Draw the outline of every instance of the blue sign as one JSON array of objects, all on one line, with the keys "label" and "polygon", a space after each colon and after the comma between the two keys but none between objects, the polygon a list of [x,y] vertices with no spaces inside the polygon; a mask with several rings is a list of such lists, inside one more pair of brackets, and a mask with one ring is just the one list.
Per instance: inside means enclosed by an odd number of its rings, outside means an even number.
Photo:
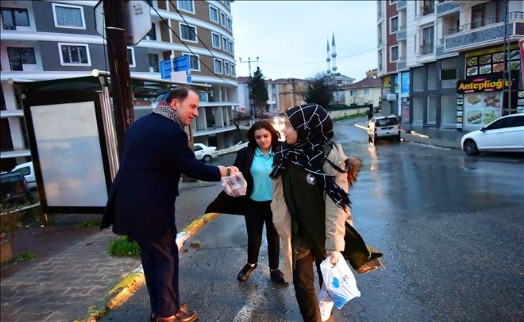
[{"label": "blue sign", "polygon": [[[191,82],[191,77],[189,73],[190,69],[190,63],[189,56],[180,56],[173,59],[174,71],[186,71],[187,78],[187,82]],[[172,65],[170,60],[164,60],[159,63],[160,67],[161,78],[170,80],[171,78]]]},{"label": "blue sign", "polygon": [[401,93],[405,94],[409,94],[410,90],[410,76],[409,72],[403,72],[401,75]]}]

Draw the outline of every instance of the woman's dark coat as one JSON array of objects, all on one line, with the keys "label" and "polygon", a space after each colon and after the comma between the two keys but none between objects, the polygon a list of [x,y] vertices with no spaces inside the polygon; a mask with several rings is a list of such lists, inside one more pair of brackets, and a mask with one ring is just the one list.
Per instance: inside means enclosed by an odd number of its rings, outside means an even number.
[{"label": "woman's dark coat", "polygon": [[239,197],[232,197],[228,195],[223,191],[219,194],[213,202],[207,207],[205,212],[209,213],[213,212],[230,214],[245,215],[246,211],[248,199],[253,189],[253,179],[251,175],[250,170],[253,160],[255,152],[255,148],[249,145],[248,146],[238,151],[234,164],[242,173],[247,183],[247,191],[245,196]]}]

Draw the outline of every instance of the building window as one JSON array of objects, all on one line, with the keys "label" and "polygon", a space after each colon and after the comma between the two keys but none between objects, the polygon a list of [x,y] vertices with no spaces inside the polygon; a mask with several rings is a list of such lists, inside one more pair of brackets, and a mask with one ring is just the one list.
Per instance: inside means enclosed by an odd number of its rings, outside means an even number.
[{"label": "building window", "polygon": [[228,31],[232,31],[232,22],[230,18],[226,18],[226,28]]},{"label": "building window", "polygon": [[434,49],[434,28],[435,27],[432,26],[425,28],[422,31],[422,54],[429,54],[433,53]]},{"label": "building window", "polygon": [[84,16],[83,7],[70,5],[60,4],[53,3],[53,11],[55,27],[60,28],[86,29]]},{"label": "building window", "polygon": [[223,74],[223,70],[222,61],[218,59],[214,59],[214,72],[217,74]]},{"label": "building window", "polygon": [[2,24],[4,30],[16,30],[16,27],[30,27],[28,13],[27,9],[11,8],[1,8]]},{"label": "building window", "polygon": [[127,48],[127,52],[129,64],[130,67],[136,67],[135,60],[134,49],[129,47]]},{"label": "building window", "polygon": [[149,62],[150,72],[159,72],[159,58],[157,54],[148,54],[148,58]]},{"label": "building window", "polygon": [[369,89],[365,88],[367,89],[364,89],[364,95],[368,95],[369,93]]},{"label": "building window", "polygon": [[222,49],[227,52],[228,52],[228,42],[226,37],[222,37]]},{"label": "building window", "polygon": [[390,19],[390,33],[394,33],[398,31],[399,23],[398,15]]},{"label": "building window", "polygon": [[423,0],[423,6],[422,11],[423,15],[426,15],[434,13],[434,9],[435,5],[434,0]]},{"label": "building window", "polygon": [[209,8],[209,12],[210,20],[214,22],[219,23],[219,17],[218,12],[219,12],[217,8],[210,5]]},{"label": "building window", "polygon": [[155,25],[156,24],[152,23],[151,28],[147,35],[148,36],[150,40],[157,40],[156,34],[156,30]]},{"label": "building window", "polygon": [[220,12],[220,23],[224,28],[226,25],[226,17],[224,12]]},{"label": "building window", "polygon": [[10,65],[11,71],[23,71],[23,64],[36,64],[34,49],[29,47],[7,47],[7,51]]},{"label": "building window", "polygon": [[195,13],[194,8],[194,1],[192,0],[177,0],[177,8],[180,10],[187,11],[185,12]]},{"label": "building window", "polygon": [[221,48],[220,39],[221,38],[219,34],[212,32],[212,46],[219,49]]},{"label": "building window", "polygon": [[86,65],[86,66],[90,65],[89,49],[87,44],[72,44],[58,43],[59,48],[60,52],[60,57],[61,65],[74,65],[78,66],[81,65]]},{"label": "building window", "polygon": [[399,50],[398,46],[393,46],[391,47],[390,48],[390,62],[395,62],[399,60]]},{"label": "building window", "polygon": [[231,64],[230,67],[231,76],[234,77],[236,77],[236,66],[233,64]]},{"label": "building window", "polygon": [[181,23],[180,26],[180,31],[181,39],[184,40],[195,42],[197,42],[196,31],[196,27]]},{"label": "building window", "polygon": [[230,74],[230,63],[226,61],[224,63],[224,74],[229,76]]},{"label": "building window", "polygon": [[229,52],[230,54],[234,54],[234,50],[233,43],[232,41],[229,41]]},{"label": "building window", "polygon": [[187,56],[189,57],[190,67],[191,70],[200,71],[200,62],[199,57],[200,56],[187,53],[183,53],[183,56]]}]

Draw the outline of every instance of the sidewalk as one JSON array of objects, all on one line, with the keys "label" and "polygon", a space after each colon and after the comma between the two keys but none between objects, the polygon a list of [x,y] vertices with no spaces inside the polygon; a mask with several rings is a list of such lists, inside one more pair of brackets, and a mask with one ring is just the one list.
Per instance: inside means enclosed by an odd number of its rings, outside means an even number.
[{"label": "sidewalk", "polygon": [[[417,125],[401,124],[400,127],[402,132],[400,137],[405,141],[451,149],[461,149],[460,145],[462,136],[469,132],[452,129],[439,129]],[[367,130],[367,124],[365,120],[360,120],[355,123],[355,126],[364,130]]]},{"label": "sidewalk", "polygon": [[[112,257],[106,251],[109,242],[116,237],[108,228],[72,244],[63,251],[57,252],[44,261],[30,265],[25,269],[1,280],[1,321],[11,322],[22,321],[95,321],[103,316],[110,310],[122,303],[138,288],[145,283],[139,259]],[[403,126],[402,138],[406,141],[455,149],[460,148],[460,137],[466,133],[455,130],[439,130],[414,126]],[[201,204],[209,204],[216,194],[210,193],[210,189],[196,189],[191,189],[191,197],[177,204],[177,211],[191,212],[194,207],[192,200],[198,199]],[[206,224],[218,217],[218,214],[208,214],[191,223],[181,230],[177,237],[179,248]],[[231,153],[243,147],[245,143],[223,151],[219,154]],[[364,119],[357,119],[353,125],[365,129],[366,124]],[[198,186],[199,182],[181,183],[181,187]]]}]

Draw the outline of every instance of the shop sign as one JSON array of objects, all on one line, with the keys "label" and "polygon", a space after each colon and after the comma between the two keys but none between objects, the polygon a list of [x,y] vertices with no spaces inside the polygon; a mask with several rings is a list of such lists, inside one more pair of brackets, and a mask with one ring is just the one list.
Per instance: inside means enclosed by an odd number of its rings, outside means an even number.
[{"label": "shop sign", "polygon": [[459,80],[457,83],[457,93],[466,93],[483,92],[502,91],[506,88],[511,87],[512,90],[516,90],[518,87],[518,82],[512,72],[511,79],[511,84],[509,80],[505,79],[503,73],[496,73],[494,74],[486,75],[482,77],[469,78],[465,80]]}]

